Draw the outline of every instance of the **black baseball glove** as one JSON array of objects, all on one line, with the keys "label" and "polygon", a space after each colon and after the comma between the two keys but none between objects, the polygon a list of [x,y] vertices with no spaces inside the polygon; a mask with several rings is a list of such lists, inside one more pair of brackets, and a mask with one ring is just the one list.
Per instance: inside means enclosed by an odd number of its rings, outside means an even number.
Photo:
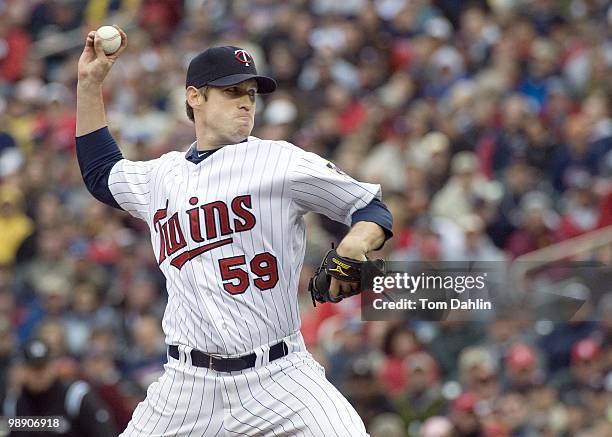
[{"label": "black baseball glove", "polygon": [[[326,255],[323,260],[321,265],[310,280],[308,288],[310,292],[315,307],[317,302],[324,303],[329,302],[336,303],[347,297],[361,293],[361,278],[363,265],[367,262],[344,257],[337,254],[336,250],[332,248]],[[330,294],[330,286],[332,277],[344,282],[358,283],[357,289],[349,293],[343,293],[334,298]],[[378,269],[384,270],[384,261],[380,260],[375,260]]]}]

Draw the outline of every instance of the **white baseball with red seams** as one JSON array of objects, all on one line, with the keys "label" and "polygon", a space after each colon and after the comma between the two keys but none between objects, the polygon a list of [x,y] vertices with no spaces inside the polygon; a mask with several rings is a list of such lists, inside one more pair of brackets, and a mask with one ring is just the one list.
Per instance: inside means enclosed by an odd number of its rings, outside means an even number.
[{"label": "white baseball with red seams", "polygon": [[109,55],[114,53],[118,50],[121,45],[121,35],[115,27],[111,26],[101,26],[96,32],[97,37],[102,40],[102,46],[105,54]]},{"label": "white baseball with red seams", "polygon": [[[353,213],[381,195],[380,186],[356,181],[322,158],[287,142],[263,140],[250,136],[247,141],[222,147],[197,164],[186,159],[186,152],[171,152],[151,161],[135,162],[123,159],[115,164],[108,179],[109,188],[120,207],[148,223],[157,261],[167,280],[168,301],[162,324],[168,345],[177,345],[181,352],[178,360],[170,357],[164,375],[149,388],[146,399],[137,408],[123,436],[182,435],[204,436],[225,435],[271,435],[366,436],[362,421],[352,407],[325,377],[320,366],[306,350],[301,334],[297,292],[306,246],[304,215],[310,210],[350,226]],[[189,352],[193,349],[224,357],[238,356],[255,352],[258,360],[253,368],[240,371],[221,372],[191,365]],[[269,347],[282,340],[288,345],[290,354],[267,363]]]}]

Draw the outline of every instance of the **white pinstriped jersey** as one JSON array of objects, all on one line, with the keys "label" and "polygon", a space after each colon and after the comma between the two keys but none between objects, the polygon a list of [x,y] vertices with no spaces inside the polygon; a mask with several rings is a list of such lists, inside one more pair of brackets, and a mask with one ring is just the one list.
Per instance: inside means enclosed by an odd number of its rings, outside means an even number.
[{"label": "white pinstriped jersey", "polygon": [[123,209],[148,223],[155,255],[167,281],[168,301],[162,324],[167,343],[187,346],[211,353],[226,355],[244,354],[259,346],[274,343],[300,329],[300,320],[297,299],[297,287],[304,256],[306,238],[303,216],[308,210],[319,213],[350,226],[352,214],[381,195],[380,186],[356,181],[319,156],[286,142],[262,140],[250,136],[246,142],[225,146],[197,164],[187,160],[184,152],[170,152],[153,161],[136,162],[123,159],[115,164],[109,176],[109,187],[115,199]]}]

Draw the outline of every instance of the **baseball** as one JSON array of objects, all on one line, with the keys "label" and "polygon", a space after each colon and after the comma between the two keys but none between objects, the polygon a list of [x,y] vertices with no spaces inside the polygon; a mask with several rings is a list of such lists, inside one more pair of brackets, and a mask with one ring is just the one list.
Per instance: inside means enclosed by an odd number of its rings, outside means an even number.
[{"label": "baseball", "polygon": [[105,54],[109,55],[114,53],[118,50],[121,45],[121,36],[119,32],[115,27],[111,26],[101,26],[96,32],[97,36],[102,40],[102,46]]}]

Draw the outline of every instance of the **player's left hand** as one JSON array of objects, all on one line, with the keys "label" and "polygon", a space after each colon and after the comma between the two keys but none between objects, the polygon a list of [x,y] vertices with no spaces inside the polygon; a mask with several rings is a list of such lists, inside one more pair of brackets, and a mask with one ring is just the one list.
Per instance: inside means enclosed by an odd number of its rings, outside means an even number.
[{"label": "player's left hand", "polygon": [[309,283],[309,290],[313,300],[313,304],[329,302],[335,303],[340,301],[344,298],[360,293],[361,289],[361,272],[363,265],[367,260],[363,244],[360,240],[345,237],[338,248],[330,250],[326,255],[320,267],[311,279]]},{"label": "player's left hand", "polygon": [[[336,250],[337,254],[343,257],[358,261],[367,261],[363,243],[359,240],[346,237],[342,241]],[[340,296],[350,296],[359,292],[360,282],[351,282],[341,281],[332,277],[329,291],[332,298],[336,299]]]}]

